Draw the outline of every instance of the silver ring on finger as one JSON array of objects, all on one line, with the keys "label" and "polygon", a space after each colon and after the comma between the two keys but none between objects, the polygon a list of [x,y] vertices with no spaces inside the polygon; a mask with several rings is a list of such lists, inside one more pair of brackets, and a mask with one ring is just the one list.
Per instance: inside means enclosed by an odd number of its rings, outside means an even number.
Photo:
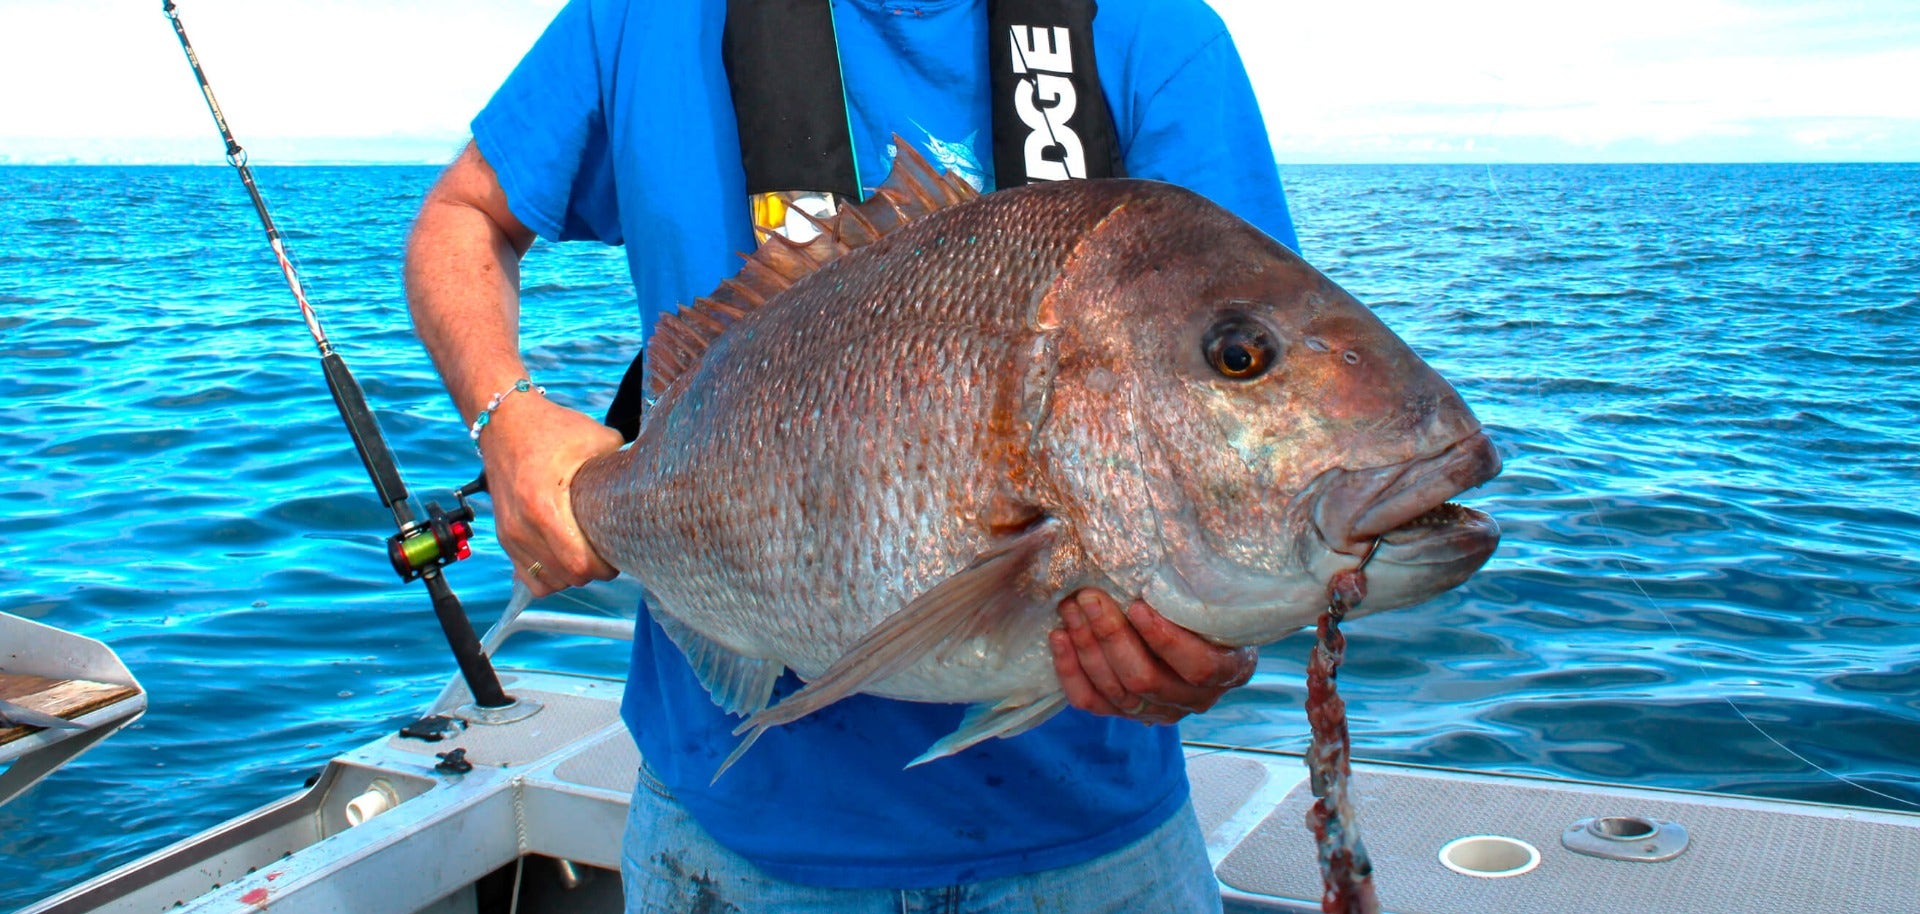
[{"label": "silver ring on finger", "polygon": [[541,561],[536,560],[529,565],[525,569],[527,576],[531,579],[537,579],[544,573],[545,567]]},{"label": "silver ring on finger", "polygon": [[1151,704],[1150,700],[1142,695],[1134,706],[1126,712],[1128,716],[1137,718],[1140,717],[1147,711]]}]

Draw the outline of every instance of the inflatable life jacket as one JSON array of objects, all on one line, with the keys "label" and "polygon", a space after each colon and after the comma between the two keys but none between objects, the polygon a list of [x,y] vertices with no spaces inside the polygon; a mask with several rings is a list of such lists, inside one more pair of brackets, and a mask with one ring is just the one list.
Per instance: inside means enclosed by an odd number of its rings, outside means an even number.
[{"label": "inflatable life jacket", "polygon": [[[722,54],[737,118],[752,219],[757,232],[778,232],[802,241],[813,230],[805,220],[789,216],[797,207],[820,219],[832,215],[841,200],[859,201],[864,195],[856,169],[840,68],[820,66],[822,60],[839,60],[830,0],[729,0]],[[1094,0],[987,0],[992,146],[996,186],[1008,188],[1038,181],[1122,176],[1118,133],[1098,78],[1093,49]],[[627,370],[604,421],[630,441],[636,438],[644,403],[641,387],[643,352]],[[816,78],[794,79],[794,73],[822,74]]]}]

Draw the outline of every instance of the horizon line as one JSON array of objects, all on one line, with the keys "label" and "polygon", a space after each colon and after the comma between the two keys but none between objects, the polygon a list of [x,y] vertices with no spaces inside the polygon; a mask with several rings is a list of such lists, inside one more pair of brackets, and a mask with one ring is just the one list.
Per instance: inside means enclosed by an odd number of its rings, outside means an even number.
[{"label": "horizon line", "polygon": [[[1859,159],[1855,158],[1807,159],[1710,159],[1512,160],[1405,159],[1328,159],[1274,160],[1279,168],[1297,167],[1447,166],[1452,167],[1706,165],[1920,165],[1920,157],[1908,159]],[[88,160],[77,158],[14,161],[0,153],[0,168],[124,167],[129,168],[232,168],[234,164],[221,160],[162,160],[158,161]],[[444,168],[452,161],[397,159],[250,159],[245,163],[250,167],[294,168],[301,167],[361,167]]]}]

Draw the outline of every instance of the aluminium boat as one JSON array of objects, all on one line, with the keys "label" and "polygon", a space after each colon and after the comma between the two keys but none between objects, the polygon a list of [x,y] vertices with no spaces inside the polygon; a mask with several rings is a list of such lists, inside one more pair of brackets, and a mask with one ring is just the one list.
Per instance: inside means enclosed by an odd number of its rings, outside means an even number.
[{"label": "aluminium boat", "polygon": [[[441,728],[417,726],[341,753],[304,789],[35,903],[20,914],[102,912],[355,912],[359,914],[467,914],[620,911],[619,850],[639,756],[618,715],[623,682],[608,677],[505,667],[500,678],[516,701],[509,709],[478,709],[456,676],[422,718],[454,721]],[[1764,914],[1854,911],[1920,912],[1920,814],[1361,761],[1353,778],[1382,906],[1395,914],[1611,914],[1621,912]],[[1313,800],[1301,758],[1293,754],[1189,743],[1188,760],[1194,802],[1228,912],[1316,912],[1322,887],[1305,814]],[[35,780],[139,715],[147,696],[103,644],[0,613],[0,682],[94,682],[95,704],[70,713],[80,730],[34,730],[0,745],[0,787]],[[631,620],[533,608],[501,620],[481,640],[488,655],[498,655],[515,635],[533,631],[622,641],[631,637]]]}]

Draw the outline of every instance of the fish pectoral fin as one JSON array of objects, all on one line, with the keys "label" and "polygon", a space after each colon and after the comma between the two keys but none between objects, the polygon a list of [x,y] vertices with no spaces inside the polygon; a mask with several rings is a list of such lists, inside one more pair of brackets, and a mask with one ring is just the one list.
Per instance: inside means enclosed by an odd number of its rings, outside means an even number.
[{"label": "fish pectoral fin", "polygon": [[780,661],[749,657],[730,649],[667,613],[660,611],[649,596],[649,607],[655,607],[651,616],[685,656],[697,678],[716,705],[731,714],[742,716],[754,715],[766,708],[776,683],[785,668]]},{"label": "fish pectoral fin", "polygon": [[790,722],[903,671],[917,661],[976,635],[1034,623],[1022,617],[1034,606],[1026,587],[1034,568],[1056,540],[1061,530],[1057,521],[1043,518],[976,559],[969,567],[938,584],[889,617],[852,646],[821,675],[777,705],[757,712],[733,731],[745,738],[719,769],[723,772],[764,730]]},{"label": "fish pectoral fin", "polygon": [[990,737],[1010,738],[1025,732],[1048,720],[1066,706],[1066,695],[1062,692],[1056,691],[1037,698],[1026,697],[1010,699],[991,705],[985,703],[973,705],[954,732],[937,741],[906,767],[912,767],[954,754]]}]

